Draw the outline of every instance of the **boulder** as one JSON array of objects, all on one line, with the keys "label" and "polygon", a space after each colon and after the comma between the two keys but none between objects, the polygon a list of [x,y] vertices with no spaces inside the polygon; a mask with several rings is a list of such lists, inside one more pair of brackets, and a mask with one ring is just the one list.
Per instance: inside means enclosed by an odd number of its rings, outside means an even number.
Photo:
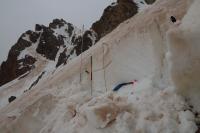
[{"label": "boulder", "polygon": [[15,96],[11,96],[10,98],[9,96],[8,102],[10,103],[16,99],[16,97]]},{"label": "boulder", "polygon": [[120,113],[120,108],[115,104],[111,102],[112,103],[106,103],[99,105],[98,105],[88,108],[86,117],[88,119],[89,123],[90,123],[96,128],[104,128],[110,123],[114,121],[118,115],[119,111]]}]

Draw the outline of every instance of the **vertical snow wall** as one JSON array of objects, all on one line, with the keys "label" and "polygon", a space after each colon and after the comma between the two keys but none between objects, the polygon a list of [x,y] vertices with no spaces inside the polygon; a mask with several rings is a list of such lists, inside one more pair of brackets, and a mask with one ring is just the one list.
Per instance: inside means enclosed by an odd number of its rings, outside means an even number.
[{"label": "vertical snow wall", "polygon": [[199,0],[195,0],[191,7],[183,19],[180,25],[168,31],[168,47],[170,52],[169,55],[170,68],[170,72],[172,79],[173,82],[176,87],[178,93],[186,97],[189,102],[193,105],[196,110],[200,111],[199,96],[200,98],[200,81],[199,83],[200,77],[200,17],[199,19],[200,13],[200,2]]},{"label": "vertical snow wall", "polygon": [[[147,9],[130,19],[123,23],[116,29],[111,33],[102,39],[93,47],[87,52],[82,55],[86,63],[81,65],[85,66],[83,72],[86,70],[91,70],[90,65],[89,56],[92,56],[93,60],[93,66],[92,71],[93,73],[92,88],[100,92],[104,92],[111,89],[116,85],[123,82],[128,82],[136,79],[140,81],[145,78],[152,78],[156,87],[163,88],[163,89],[171,84],[171,78],[169,74],[169,68],[167,60],[167,56],[168,52],[166,34],[168,30],[176,27],[177,25],[172,23],[170,20],[171,15],[175,16],[180,21],[184,16],[188,9],[190,4],[192,1],[187,0],[183,1],[174,0],[170,0],[170,2],[162,1],[155,3],[154,7],[150,9]],[[85,78],[90,79],[86,73]]]}]

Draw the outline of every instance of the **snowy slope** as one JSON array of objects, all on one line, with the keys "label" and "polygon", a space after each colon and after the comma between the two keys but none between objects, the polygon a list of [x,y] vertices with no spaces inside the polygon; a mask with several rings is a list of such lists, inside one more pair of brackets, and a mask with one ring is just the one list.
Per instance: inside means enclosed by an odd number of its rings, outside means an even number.
[{"label": "snowy slope", "polygon": [[[198,129],[196,119],[191,107],[184,99],[181,95],[175,93],[177,87],[176,83],[181,83],[173,79],[174,75],[170,73],[176,68],[175,60],[171,57],[175,56],[174,47],[177,44],[170,35],[170,31],[176,30],[179,25],[171,22],[169,18],[172,15],[183,21],[180,28],[184,30],[184,26],[188,25],[188,17],[192,14],[199,14],[199,1],[196,0],[194,4],[189,0],[160,0],[150,7],[123,23],[112,32],[103,38],[95,45],[78,57],[73,59],[65,66],[60,67],[53,72],[47,74],[38,84],[11,103],[0,110],[0,132],[10,132],[19,133],[23,132],[30,133],[65,133],[86,133],[90,132],[95,133],[130,133],[134,132],[139,133],[160,133],[158,132],[167,133],[195,133]],[[112,92],[112,88],[118,84],[124,82],[128,82],[136,79],[137,81],[135,85],[126,86],[117,92]],[[198,28],[198,17],[195,17],[193,27],[188,28],[195,33],[199,33],[199,29],[195,28],[195,24]],[[18,83],[20,86],[13,86],[16,90],[23,86],[26,87],[25,81]],[[92,68],[93,76],[92,82],[90,81],[91,65],[91,56],[93,64]],[[195,37],[195,42],[191,41],[192,44],[197,44],[199,38]],[[82,80],[80,83],[80,70],[82,73]],[[39,72],[45,67],[42,63]],[[183,63],[178,57],[177,62]],[[189,40],[189,35],[184,37]],[[6,88],[4,93],[9,93]],[[91,93],[91,84],[92,86],[92,96]],[[199,54],[195,53],[195,57]]]},{"label": "snowy slope", "polygon": [[[30,62],[25,60],[28,56],[31,56],[35,61],[35,63],[29,65],[31,69],[14,80],[0,87],[0,108],[4,107],[5,106],[9,103],[8,99],[12,96],[19,98],[26,92],[33,88],[37,83],[49,76],[52,75],[55,70],[60,66],[62,66],[77,56],[76,51],[76,42],[73,42],[77,39],[81,37],[84,31],[82,31],[76,27],[69,23],[68,23],[61,19],[56,19],[49,25],[55,25],[55,28],[52,26],[47,27],[42,25],[38,25],[42,28],[38,31],[39,30],[34,31],[28,31],[21,36],[20,39],[24,40],[30,43],[30,46],[26,47],[23,49],[19,51],[19,55],[17,57],[17,63],[18,61],[17,67],[19,66],[18,70],[22,69],[27,66],[26,62]],[[62,35],[62,37],[63,45],[54,47],[54,48],[58,48],[57,54],[53,51],[49,51],[55,54],[55,59],[51,60],[46,57],[44,53],[38,53],[37,48],[38,50],[39,44],[40,46],[42,41],[46,46],[40,51],[44,51],[50,47],[50,50],[52,46],[47,46],[50,45],[55,45],[55,40],[52,41],[52,39],[54,36],[59,40]],[[31,33],[29,32],[39,35],[35,42],[31,42],[31,36],[33,36],[33,34],[29,35]],[[66,56],[66,58],[64,58],[62,63],[61,61],[59,65],[58,64],[60,56],[64,53]],[[87,38],[90,38],[93,44],[95,43],[95,39],[94,34],[90,34],[92,35]],[[46,44],[45,40],[48,36],[51,41],[51,43],[50,41]],[[19,46],[24,44],[19,42]],[[61,25],[57,23],[60,21]],[[53,33],[53,37],[50,35]],[[15,49],[16,52],[19,49]],[[9,76],[9,73],[5,73],[3,74],[8,74]],[[37,30],[37,26],[36,24],[36,28]],[[15,66],[14,69],[16,69]],[[43,40],[42,38],[43,35]]]}]

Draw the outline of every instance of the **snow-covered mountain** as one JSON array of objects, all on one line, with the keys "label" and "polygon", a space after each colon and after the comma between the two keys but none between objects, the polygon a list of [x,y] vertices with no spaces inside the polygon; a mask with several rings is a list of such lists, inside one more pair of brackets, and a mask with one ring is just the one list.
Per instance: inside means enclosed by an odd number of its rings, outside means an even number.
[{"label": "snow-covered mountain", "polygon": [[[200,18],[200,0],[159,0],[154,5],[137,8],[141,1],[135,3],[137,9],[144,9],[129,19],[120,24],[118,27],[114,24],[108,30],[102,29],[98,31],[94,29],[83,32],[91,42],[81,55],[80,48],[81,38],[82,32],[70,24],[62,20],[54,20],[49,27],[38,25],[34,32],[26,32],[20,39],[20,43],[12,48],[22,44],[25,48],[17,50],[17,60],[23,60],[19,67],[20,68],[28,67],[29,70],[14,80],[0,87],[0,132],[5,133],[66,133],[135,133],[199,133],[200,118],[199,114],[200,110],[199,97],[200,95],[199,86],[199,46]],[[111,91],[117,84],[134,81],[134,84],[128,85],[123,87],[117,92]],[[101,19],[97,22],[100,26],[110,21],[115,23],[116,19],[105,19],[106,9]],[[175,17],[177,21],[176,23],[171,22],[170,17]],[[116,8],[119,3],[111,5]],[[9,98],[12,102],[8,104]]]},{"label": "snow-covered mountain", "polygon": [[50,62],[54,61],[54,66],[51,66],[56,68],[62,64],[66,64],[69,60],[76,56],[80,54],[80,45],[82,42],[82,33],[83,35],[83,42],[85,44],[82,50],[84,51],[93,45],[96,41],[96,33],[91,30],[83,31],[80,30],[71,24],[66,22],[62,19],[56,19],[51,22],[48,27],[43,25],[36,24],[35,31],[28,31],[23,33],[15,45],[11,49],[9,53],[6,61],[2,63],[0,73],[0,86],[14,79],[27,74],[37,66],[35,64],[41,60],[41,56]]}]

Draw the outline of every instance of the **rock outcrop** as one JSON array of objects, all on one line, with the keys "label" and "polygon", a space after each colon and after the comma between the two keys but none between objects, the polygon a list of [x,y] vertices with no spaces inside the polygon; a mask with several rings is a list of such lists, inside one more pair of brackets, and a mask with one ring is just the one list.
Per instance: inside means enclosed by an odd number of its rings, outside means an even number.
[{"label": "rock outcrop", "polygon": [[103,14],[99,21],[95,22],[92,26],[91,28],[97,33],[99,39],[109,33],[114,29],[121,23],[134,15],[138,12],[138,8],[136,4],[131,0],[118,0],[117,3],[113,3],[105,9]]},{"label": "rock outcrop", "polygon": [[9,96],[8,102],[10,103],[16,99],[16,97],[15,96],[11,96],[10,98]]},{"label": "rock outcrop", "polygon": [[[22,51],[26,49],[26,48],[31,46],[39,37],[40,36],[36,33],[29,31],[25,32],[27,33],[22,34],[18,41],[17,42],[14,46],[13,45],[11,49],[9,52],[7,60],[5,61],[1,64],[0,73],[0,86],[16,78],[25,73],[33,68],[33,65],[36,61],[36,59],[30,55],[27,54],[26,56],[20,59],[18,59],[18,57]],[[29,35],[30,41],[29,41],[24,38],[28,35]]]},{"label": "rock outcrop", "polygon": [[156,0],[146,0],[144,1],[148,4],[153,4]]},{"label": "rock outcrop", "polygon": [[[94,23],[93,24],[91,28],[92,29],[96,32],[98,36],[98,40],[104,36],[109,33],[116,28],[119,24],[135,15],[137,12],[138,14],[138,6],[136,2],[133,1],[135,0],[117,0],[117,2],[115,3],[113,3],[104,10],[103,14],[99,20]],[[146,1],[146,4],[152,4],[157,0],[141,0],[140,2],[144,4]]]},{"label": "rock outcrop", "polygon": [[37,49],[36,48],[37,53],[41,54],[42,55],[48,59],[53,60],[55,60],[57,53],[61,45],[64,45],[64,41],[63,39],[64,37],[60,35],[57,36],[57,38],[54,34],[54,31],[49,27],[47,27],[43,26],[42,29],[41,35]]}]

